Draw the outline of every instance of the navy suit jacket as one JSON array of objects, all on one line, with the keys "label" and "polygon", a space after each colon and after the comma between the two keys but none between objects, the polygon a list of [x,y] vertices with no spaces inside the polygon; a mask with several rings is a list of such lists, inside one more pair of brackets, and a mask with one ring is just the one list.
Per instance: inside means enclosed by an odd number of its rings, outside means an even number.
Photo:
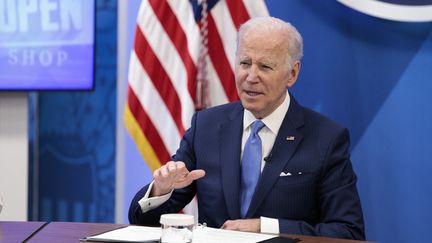
[{"label": "navy suit jacket", "polygon": [[[364,239],[363,215],[356,186],[356,176],[353,171],[349,156],[349,134],[347,130],[333,121],[315,112],[300,106],[292,97],[290,106],[282,124],[269,157],[260,177],[253,197],[246,218],[257,218],[264,216],[278,219],[281,233],[317,235],[353,239]],[[199,216],[199,221],[213,227],[220,227],[227,219],[240,219],[240,157],[244,109],[239,101],[201,111],[193,115],[191,127],[185,134],[178,150],[172,159],[176,161],[183,161],[189,170],[202,169],[206,171],[206,175],[185,188],[174,191],[170,199],[158,208],[142,213],[138,202],[147,191],[148,185],[141,189],[132,201],[129,211],[129,219],[131,224],[157,225],[161,214],[179,212],[197,193]],[[280,176],[281,172],[292,175]]]}]

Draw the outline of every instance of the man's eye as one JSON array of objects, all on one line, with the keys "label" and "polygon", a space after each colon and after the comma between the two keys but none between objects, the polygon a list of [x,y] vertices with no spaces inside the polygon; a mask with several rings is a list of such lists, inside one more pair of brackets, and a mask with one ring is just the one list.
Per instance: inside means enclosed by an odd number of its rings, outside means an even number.
[{"label": "man's eye", "polygon": [[248,63],[250,62],[243,61],[242,62],[241,60],[240,65],[245,66],[251,65]]},{"label": "man's eye", "polygon": [[262,65],[262,68],[266,70],[272,70],[272,67],[267,65]]}]

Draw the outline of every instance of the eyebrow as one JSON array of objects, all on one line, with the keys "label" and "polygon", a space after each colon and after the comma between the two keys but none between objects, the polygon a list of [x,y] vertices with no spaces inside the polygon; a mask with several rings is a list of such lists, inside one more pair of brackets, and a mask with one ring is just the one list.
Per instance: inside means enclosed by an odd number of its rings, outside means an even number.
[{"label": "eyebrow", "polygon": [[261,64],[267,65],[269,66],[276,67],[277,65],[277,63],[267,60],[258,60],[258,63]]},{"label": "eyebrow", "polygon": [[[270,65],[275,66],[276,66],[278,65],[274,62],[270,60],[264,59],[262,60],[258,60],[257,63],[262,64]],[[251,60],[251,58],[247,56],[240,56],[238,57],[239,61],[250,60]]]}]

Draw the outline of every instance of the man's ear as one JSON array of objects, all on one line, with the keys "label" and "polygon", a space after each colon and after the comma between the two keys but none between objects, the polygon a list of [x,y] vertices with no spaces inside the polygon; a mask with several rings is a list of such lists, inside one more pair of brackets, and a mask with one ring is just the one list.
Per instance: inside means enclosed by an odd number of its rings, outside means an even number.
[{"label": "man's ear", "polygon": [[287,84],[287,88],[291,88],[295,83],[297,81],[298,75],[300,71],[300,68],[301,64],[299,60],[295,61],[293,65],[289,75],[289,79]]}]

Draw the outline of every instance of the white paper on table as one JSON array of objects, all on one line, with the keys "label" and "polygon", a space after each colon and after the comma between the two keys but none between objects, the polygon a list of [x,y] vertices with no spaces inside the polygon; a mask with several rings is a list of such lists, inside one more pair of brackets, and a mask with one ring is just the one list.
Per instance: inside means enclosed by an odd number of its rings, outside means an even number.
[{"label": "white paper on table", "polygon": [[258,233],[243,232],[237,231],[218,229],[215,228],[198,226],[193,233],[193,243],[224,243],[228,242],[245,243],[254,243],[273,238],[277,237],[277,235],[270,235]]},{"label": "white paper on table", "polygon": [[[243,232],[237,231],[225,230],[202,226],[197,226],[193,232],[193,243],[224,243],[228,242],[245,243],[253,243],[277,237],[277,235],[271,235],[256,233]],[[127,227],[121,228],[97,235],[87,237],[80,240],[85,241],[93,241],[116,242],[159,242],[161,235],[161,227],[127,226]]]},{"label": "white paper on table", "polygon": [[122,228],[96,235],[87,237],[80,240],[85,241],[94,241],[115,242],[159,242],[161,234],[161,227],[131,226],[127,226]]}]

